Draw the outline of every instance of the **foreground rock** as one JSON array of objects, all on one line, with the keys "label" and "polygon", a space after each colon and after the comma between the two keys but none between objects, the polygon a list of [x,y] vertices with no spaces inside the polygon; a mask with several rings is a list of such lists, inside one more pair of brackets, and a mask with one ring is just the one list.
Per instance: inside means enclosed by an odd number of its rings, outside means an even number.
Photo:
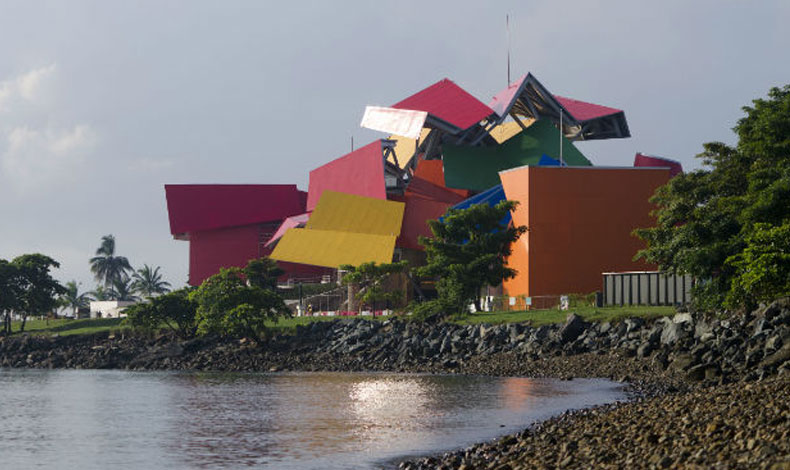
[{"label": "foreground rock", "polygon": [[698,318],[685,313],[651,322],[630,318],[618,323],[588,323],[573,314],[561,325],[534,327],[522,324],[461,326],[452,324],[433,325],[397,320],[384,321],[346,320],[313,323],[305,327],[298,327],[294,335],[279,335],[260,345],[243,341],[207,338],[179,341],[167,336],[151,337],[129,333],[47,338],[28,336],[0,339],[0,367],[169,369],[242,371],[309,370],[358,371],[365,370],[473,373],[498,375],[563,376],[597,376],[628,380],[660,376],[691,382],[722,384],[740,380],[751,381],[790,372],[790,307],[787,302],[777,302],[751,314],[728,320]]},{"label": "foreground rock", "polygon": [[734,384],[709,388],[700,387],[688,393],[674,394],[619,405],[568,413],[540,424],[517,435],[505,436],[494,443],[477,445],[458,452],[402,463],[400,469],[470,469],[483,468],[516,470],[521,469],[563,468],[574,469],[657,469],[672,468],[783,469],[790,468],[790,378],[785,376],[751,384]]}]

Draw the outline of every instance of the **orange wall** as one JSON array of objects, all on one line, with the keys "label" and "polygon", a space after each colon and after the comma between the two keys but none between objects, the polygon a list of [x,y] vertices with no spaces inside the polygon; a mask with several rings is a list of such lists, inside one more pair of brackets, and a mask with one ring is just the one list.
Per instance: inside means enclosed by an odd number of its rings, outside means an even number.
[{"label": "orange wall", "polygon": [[589,167],[579,168],[541,167],[525,167],[500,173],[507,199],[521,202],[513,217],[514,223],[528,226],[529,231],[519,239],[507,264],[519,271],[519,275],[503,285],[510,296],[524,295],[533,296],[592,292],[601,289],[601,273],[611,271],[651,270],[656,268],[643,262],[632,262],[633,255],[643,246],[642,242],[630,234],[635,228],[653,226],[654,220],[648,215],[653,206],[647,201],[657,188],[669,181],[669,171],[665,169],[613,168]]}]

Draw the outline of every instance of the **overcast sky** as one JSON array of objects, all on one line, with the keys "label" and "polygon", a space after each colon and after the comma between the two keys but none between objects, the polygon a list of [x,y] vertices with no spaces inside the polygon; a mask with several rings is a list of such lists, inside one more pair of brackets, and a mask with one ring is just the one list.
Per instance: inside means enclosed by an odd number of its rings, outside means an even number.
[{"label": "overcast sky", "polygon": [[731,129],[750,100],[790,81],[790,1],[610,1],[412,2],[116,1],[0,1],[0,259],[38,251],[63,263],[56,276],[63,281],[77,279],[87,291],[95,286],[87,263],[105,233],[116,235],[118,253],[127,256],[134,266],[161,265],[166,278],[176,287],[187,282],[188,243],[170,237],[163,185],[167,183],[295,183],[306,190],[309,170],[349,151],[351,135],[359,146],[381,136],[358,127],[365,105],[390,105],[446,76],[485,102],[507,84],[505,15],[510,13],[513,78],[530,71],[553,93],[624,109],[632,135],[629,139],[577,144],[595,165],[631,165],[636,151],[678,159],[687,168],[699,167],[694,158],[705,141],[735,142]]}]

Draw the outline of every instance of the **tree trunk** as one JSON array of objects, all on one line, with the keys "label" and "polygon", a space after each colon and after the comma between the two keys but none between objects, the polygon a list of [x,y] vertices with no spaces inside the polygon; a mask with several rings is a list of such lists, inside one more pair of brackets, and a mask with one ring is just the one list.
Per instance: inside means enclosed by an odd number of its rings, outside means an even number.
[{"label": "tree trunk", "polygon": [[355,287],[355,283],[349,283],[347,289],[347,294],[348,312],[352,312],[356,310],[355,299],[356,291]]},{"label": "tree trunk", "polygon": [[28,315],[24,314],[22,316],[22,322],[20,328],[20,333],[23,333],[25,328],[27,316]]}]

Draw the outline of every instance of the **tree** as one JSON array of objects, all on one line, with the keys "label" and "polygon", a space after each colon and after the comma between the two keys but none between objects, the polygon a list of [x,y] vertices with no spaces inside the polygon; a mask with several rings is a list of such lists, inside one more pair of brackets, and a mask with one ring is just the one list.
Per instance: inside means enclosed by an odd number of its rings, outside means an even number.
[{"label": "tree", "polygon": [[286,272],[279,267],[276,261],[266,257],[254,259],[249,261],[243,271],[249,284],[266,289],[276,290],[277,285],[277,279]]},{"label": "tree", "polygon": [[90,259],[91,270],[98,282],[109,288],[116,282],[121,281],[128,278],[128,272],[133,270],[127,258],[122,256],[115,256],[115,240],[114,236],[110,234],[102,237],[100,247],[97,249],[94,257]]},{"label": "tree", "polygon": [[249,285],[241,268],[221,268],[220,272],[207,279],[188,297],[197,304],[197,316],[198,332],[202,334],[213,333],[225,336],[250,337],[258,342],[266,329],[265,322],[276,321],[279,317],[287,315],[289,311],[281,297],[273,289],[265,289],[256,285]]},{"label": "tree", "polygon": [[66,308],[71,308],[73,313],[77,315],[80,308],[87,308],[91,299],[89,292],[80,294],[78,285],[76,281],[73,280],[66,283],[65,288],[59,299],[62,306]]},{"label": "tree", "polygon": [[790,296],[790,220],[778,226],[762,223],[756,224],[746,237],[745,248],[739,253],[727,259],[727,264],[733,266],[736,270],[729,296],[734,299],[751,297],[764,300],[786,296]]},{"label": "tree", "polygon": [[143,268],[138,269],[133,275],[133,281],[131,286],[134,291],[146,298],[151,297],[169,292],[171,286],[169,282],[163,280],[159,272],[160,266],[153,268],[144,263]]},{"label": "tree", "polygon": [[17,307],[16,312],[23,318],[20,329],[23,333],[26,323],[27,317],[31,315],[39,315],[47,313],[56,308],[58,304],[58,296],[64,293],[65,289],[50,275],[50,269],[60,267],[59,263],[47,256],[40,254],[25,254],[14,259],[12,263],[16,266],[18,273],[19,286]]},{"label": "tree", "polygon": [[461,210],[449,210],[442,221],[434,220],[427,222],[433,234],[432,238],[420,237],[420,243],[426,247],[427,264],[416,271],[419,275],[439,278],[436,285],[439,298],[435,306],[444,314],[464,313],[468,304],[474,302],[478,310],[480,306],[480,291],[484,285],[496,285],[516,275],[516,271],[506,266],[505,262],[511,251],[511,245],[528,229],[523,226],[507,226],[502,223],[503,218],[519,204],[514,201],[503,201],[494,206],[483,204],[476,204]]},{"label": "tree", "polygon": [[197,305],[188,297],[193,288],[184,288],[155,297],[150,298],[149,302],[136,304],[126,309],[127,321],[132,327],[144,330],[154,331],[164,325],[184,340],[193,337],[196,332],[196,313]]},{"label": "tree", "polygon": [[404,272],[408,265],[407,260],[395,263],[378,265],[374,262],[364,263],[356,267],[349,265],[341,265],[339,269],[346,272],[342,279],[343,285],[355,285],[358,290],[355,296],[360,303],[372,306],[379,302],[388,303],[397,303],[403,299],[403,291],[395,289],[388,288],[388,284],[393,275]]},{"label": "tree", "polygon": [[0,259],[0,314],[2,314],[2,325],[0,332],[4,335],[11,335],[11,313],[19,307],[21,282],[18,269],[16,265],[4,259]]},{"label": "tree", "polygon": [[111,300],[122,301],[138,301],[139,297],[134,294],[131,280],[127,278],[113,281],[112,285],[109,291],[109,296]]},{"label": "tree", "polygon": [[101,285],[97,285],[95,289],[87,293],[97,301],[108,301],[113,300],[113,293],[112,289],[108,289]]},{"label": "tree", "polygon": [[759,301],[767,301],[790,292],[790,277],[784,276],[786,259],[781,247],[787,247],[785,226],[790,220],[790,120],[790,85],[769,90],[768,99],[755,99],[752,107],[744,107],[745,116],[733,128],[739,138],[735,148],[717,142],[704,144],[700,156],[704,168],[675,178],[659,189],[651,200],[656,206],[656,227],[640,229],[634,232],[648,244],[636,256],[658,265],[663,270],[690,274],[698,279],[694,294],[694,302],[699,308],[714,309],[724,306],[735,308],[751,308]]}]

